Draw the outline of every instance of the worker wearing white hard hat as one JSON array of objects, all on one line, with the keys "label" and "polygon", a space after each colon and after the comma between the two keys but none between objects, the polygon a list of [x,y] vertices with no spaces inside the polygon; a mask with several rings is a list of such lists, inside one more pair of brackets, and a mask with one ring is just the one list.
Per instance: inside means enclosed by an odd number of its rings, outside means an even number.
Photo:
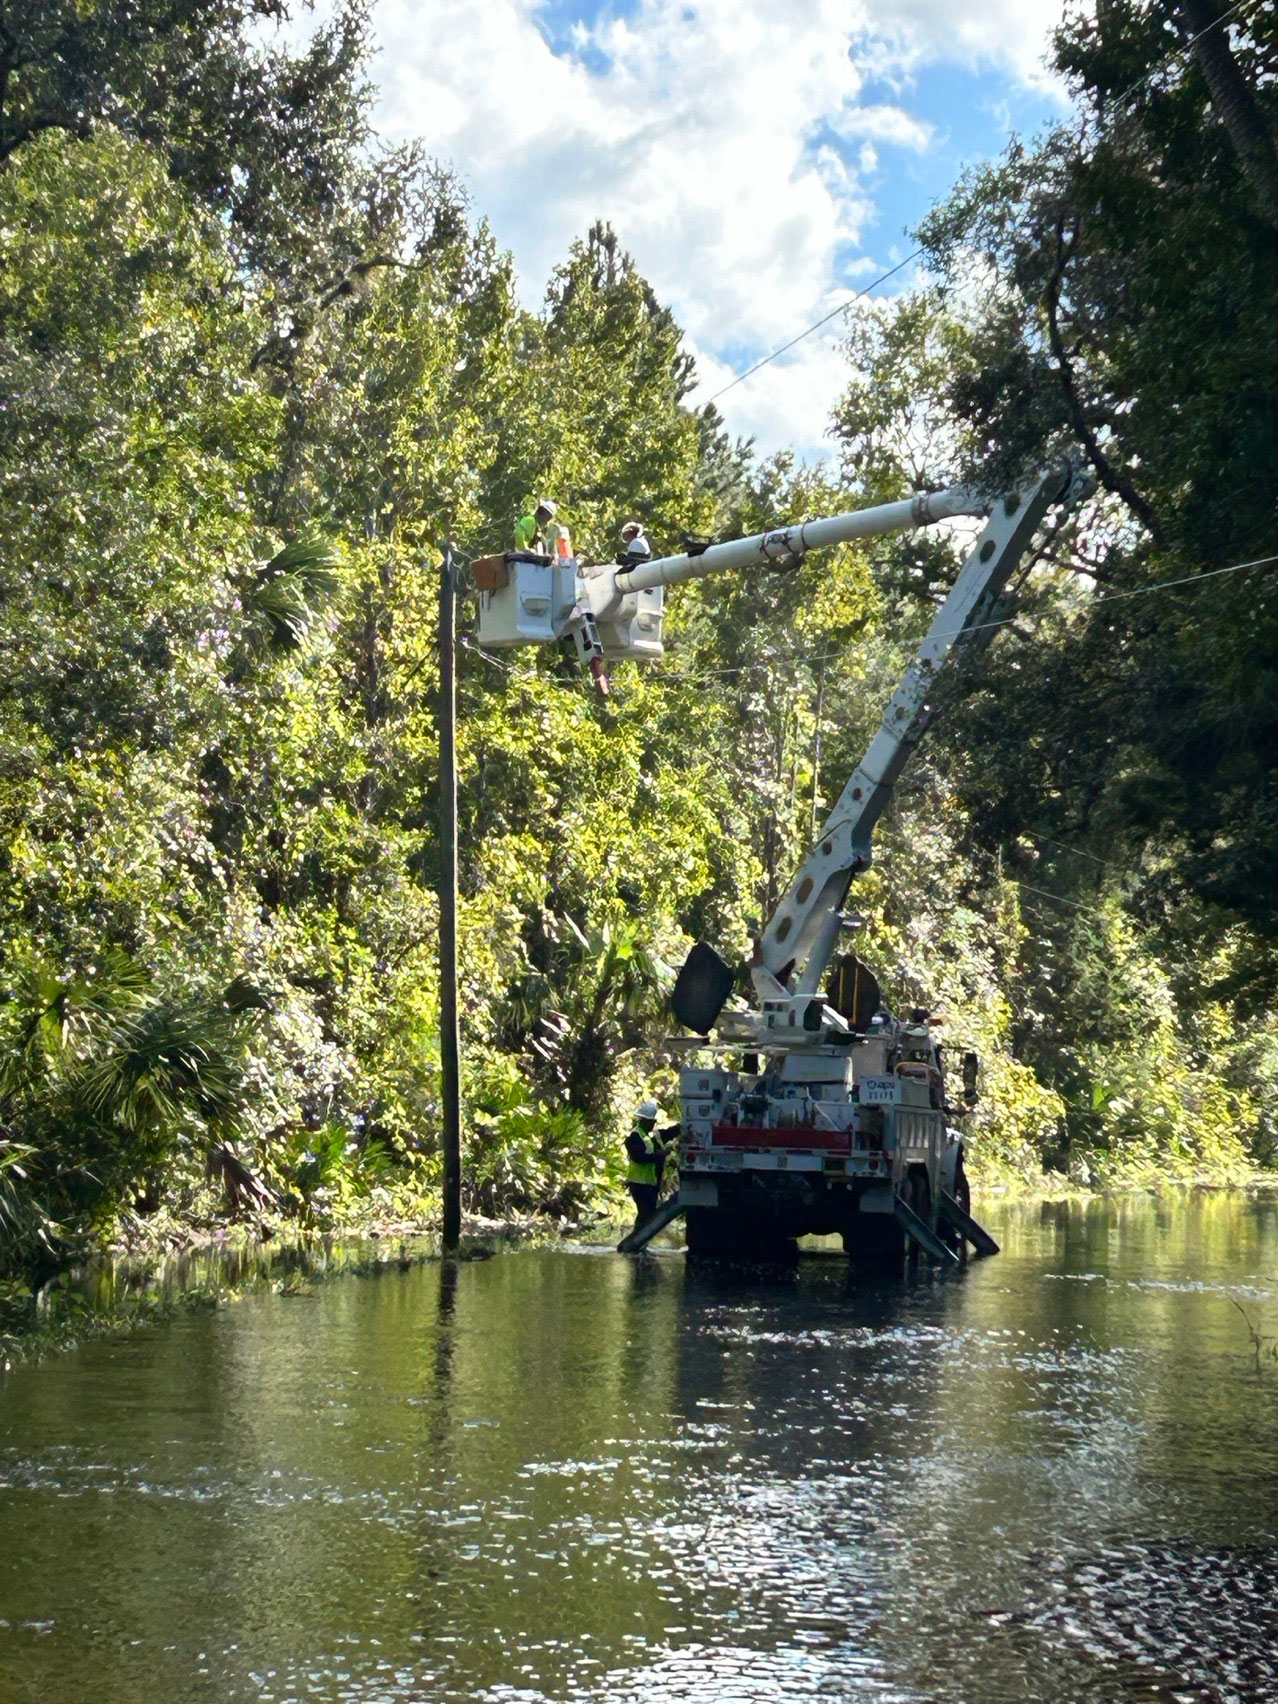
[{"label": "worker wearing white hard hat", "polygon": [[559,531],[567,531],[559,527],[557,505],[552,499],[542,498],[518,519],[515,531],[517,549],[524,552],[534,552],[553,555],[557,554],[555,547]]},{"label": "worker wearing white hard hat", "polygon": [[618,557],[618,563],[624,567],[634,567],[651,558],[651,545],[644,531],[643,523],[637,520],[629,520],[621,527],[621,538],[623,542],[623,551]]},{"label": "worker wearing white hard hat", "polygon": [[634,1124],[625,1141],[627,1160],[626,1185],[636,1207],[635,1229],[649,1218],[656,1209],[665,1157],[665,1144],[654,1129],[661,1110],[655,1100],[645,1099],[636,1110]]},{"label": "worker wearing white hard hat", "polygon": [[558,509],[553,501],[544,500],[537,511],[537,516],[545,541],[546,553],[556,560],[566,560],[574,555],[569,531],[566,525],[558,519]]}]

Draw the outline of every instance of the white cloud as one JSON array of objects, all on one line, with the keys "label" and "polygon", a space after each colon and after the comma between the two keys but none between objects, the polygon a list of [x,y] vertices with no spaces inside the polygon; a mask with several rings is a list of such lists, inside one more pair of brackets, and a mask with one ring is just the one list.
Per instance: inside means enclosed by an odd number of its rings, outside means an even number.
[{"label": "white cloud", "polygon": [[1047,89],[1056,86],[1043,61],[1050,33],[1061,20],[1062,7],[1053,0],[993,0],[987,5],[978,0],[956,0],[952,5],[940,0],[892,0],[891,8],[876,8],[883,29],[879,38],[888,53],[905,65],[942,62],[964,65],[983,64],[1004,68],[1027,86]]},{"label": "white cloud", "polygon": [[[887,148],[923,153],[933,138],[932,124],[908,107],[909,78],[928,63],[987,64],[1021,84],[1033,83],[1059,0],[787,0],[638,0],[623,17],[582,0],[583,16],[567,24],[555,51],[542,33],[546,14],[537,0],[379,0],[378,123],[390,138],[417,136],[460,171],[503,245],[512,247],[528,300],[538,301],[549,272],[596,217],[606,218],[685,328],[700,357],[705,396],[760,352],[782,344],[848,292],[848,281],[881,270],[899,255],[885,252],[851,258],[873,216],[875,176]],[[765,450],[786,442],[818,452],[839,379],[830,328],[722,400],[732,430],[756,433]],[[869,76],[887,80],[900,99],[861,98]]]}]

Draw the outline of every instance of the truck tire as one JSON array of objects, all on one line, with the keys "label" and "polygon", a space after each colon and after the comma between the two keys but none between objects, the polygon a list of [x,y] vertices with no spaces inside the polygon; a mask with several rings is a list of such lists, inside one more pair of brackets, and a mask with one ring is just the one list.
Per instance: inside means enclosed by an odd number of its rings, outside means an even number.
[{"label": "truck tire", "polygon": [[857,1213],[842,1233],[843,1250],[853,1262],[870,1266],[899,1266],[904,1256],[904,1234],[895,1219],[885,1214]]}]

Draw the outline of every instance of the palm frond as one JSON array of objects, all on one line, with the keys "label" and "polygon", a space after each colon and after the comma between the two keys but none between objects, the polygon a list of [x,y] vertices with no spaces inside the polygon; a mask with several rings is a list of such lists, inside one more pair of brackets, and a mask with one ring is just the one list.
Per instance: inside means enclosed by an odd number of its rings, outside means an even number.
[{"label": "palm frond", "polygon": [[216,1128],[233,1126],[241,1109],[244,1095],[243,1056],[247,1030],[242,1016],[214,1006],[175,1007],[157,1003],[122,1019],[83,1074],[80,1085],[84,1105],[98,1117],[111,1120],[139,1137],[171,1129],[190,1118]]},{"label": "palm frond", "polygon": [[269,647],[279,652],[292,652],[302,645],[320,614],[334,601],[340,588],[340,554],[331,542],[315,537],[303,537],[289,543],[258,569],[242,598],[244,612],[258,623]]},{"label": "palm frond", "polygon": [[11,1094],[61,1068],[102,1029],[124,1013],[136,1009],[145,998],[149,982],[146,970],[121,949],[109,948],[86,970],[66,976],[44,961],[31,961],[20,967],[5,997],[16,1014],[14,1041],[0,1064],[0,1093]]},{"label": "palm frond", "polygon": [[60,1237],[60,1228],[40,1199],[32,1179],[29,1163],[35,1157],[35,1149],[0,1137],[0,1271],[8,1268],[33,1252],[51,1252]]}]

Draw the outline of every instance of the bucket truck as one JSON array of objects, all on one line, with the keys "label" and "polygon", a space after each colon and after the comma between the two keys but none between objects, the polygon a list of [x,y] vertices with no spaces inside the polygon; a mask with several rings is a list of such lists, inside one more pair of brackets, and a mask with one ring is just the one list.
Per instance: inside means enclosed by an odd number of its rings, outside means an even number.
[{"label": "bucket truck", "polygon": [[598,669],[603,658],[660,656],[663,587],[713,573],[797,562],[813,548],[964,516],[986,520],[867,750],[755,945],[747,968],[754,1001],[747,1009],[734,997],[738,974],[709,944],[695,944],[678,975],[672,999],[673,1014],[719,1064],[682,1069],[679,1187],[673,1196],[618,1246],[635,1253],[672,1220],[685,1217],[688,1250],[761,1256],[784,1251],[805,1234],[840,1234],[849,1252],[898,1254],[907,1246],[949,1265],[965,1245],[991,1255],[998,1246],[970,1215],[961,1132],[952,1121],[975,1105],[977,1059],[964,1056],[960,1095],[951,1097],[941,1042],[925,1010],[901,1020],[885,1011],[869,967],[837,949],[853,919],[844,909],[850,885],[871,862],[873,833],[898,778],[931,719],[930,695],[937,673],[956,650],[986,644],[1002,619],[1000,598],[1051,507],[1074,504],[1087,487],[1076,469],[1058,467],[992,502],[964,486],[619,568],[504,558],[480,598],[479,643],[499,647],[570,638],[584,661]]}]

